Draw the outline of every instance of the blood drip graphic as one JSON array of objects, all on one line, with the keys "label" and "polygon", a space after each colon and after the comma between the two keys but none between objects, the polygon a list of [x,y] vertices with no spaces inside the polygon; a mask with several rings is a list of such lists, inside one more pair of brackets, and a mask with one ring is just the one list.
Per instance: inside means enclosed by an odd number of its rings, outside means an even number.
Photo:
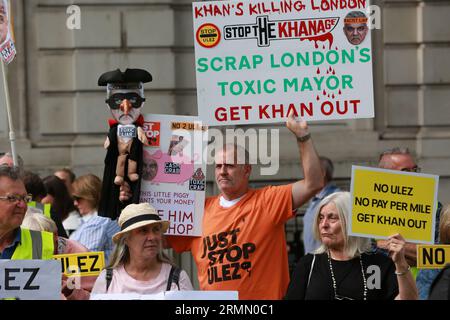
[{"label": "blood drip graphic", "polygon": [[[300,38],[300,41],[308,40],[310,41],[314,41],[315,45],[313,46],[317,49],[319,48],[318,43],[319,42],[323,42],[328,41],[329,45],[329,49],[331,49],[334,39],[333,35],[329,32],[327,33],[319,36],[315,36],[306,38]],[[324,48],[325,50],[325,45]]]}]

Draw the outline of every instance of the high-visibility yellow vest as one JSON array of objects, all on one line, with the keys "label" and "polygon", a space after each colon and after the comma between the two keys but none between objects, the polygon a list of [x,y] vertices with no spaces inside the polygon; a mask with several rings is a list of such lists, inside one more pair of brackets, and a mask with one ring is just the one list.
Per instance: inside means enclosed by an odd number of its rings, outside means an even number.
[{"label": "high-visibility yellow vest", "polygon": [[418,270],[419,271],[417,267],[411,267],[410,270],[412,274],[414,279],[416,279],[418,274]]},{"label": "high-visibility yellow vest", "polygon": [[20,228],[21,236],[21,242],[17,246],[13,254],[11,259],[16,260],[21,260],[40,259],[45,260],[53,258],[54,250],[54,237],[53,233],[48,232],[44,231],[37,231]]},{"label": "high-visibility yellow vest", "polygon": [[47,203],[48,204],[43,204],[35,201],[31,201],[26,204],[30,207],[37,208],[43,211],[43,214],[47,217],[51,219],[51,214],[50,212],[51,208],[51,204]]}]

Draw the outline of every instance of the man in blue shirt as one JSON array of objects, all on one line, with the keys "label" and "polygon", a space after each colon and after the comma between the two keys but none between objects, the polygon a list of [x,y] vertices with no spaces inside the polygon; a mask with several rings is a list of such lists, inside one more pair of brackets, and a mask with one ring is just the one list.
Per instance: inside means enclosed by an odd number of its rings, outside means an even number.
[{"label": "man in blue shirt", "polygon": [[305,254],[314,252],[320,245],[320,242],[314,238],[313,230],[313,226],[314,218],[316,213],[317,207],[321,200],[330,194],[340,191],[338,187],[331,183],[333,176],[334,167],[332,161],[328,158],[324,157],[320,157],[320,159],[323,175],[324,173],[324,183],[325,187],[311,199],[310,205],[307,209],[303,218],[303,236],[304,248]]}]

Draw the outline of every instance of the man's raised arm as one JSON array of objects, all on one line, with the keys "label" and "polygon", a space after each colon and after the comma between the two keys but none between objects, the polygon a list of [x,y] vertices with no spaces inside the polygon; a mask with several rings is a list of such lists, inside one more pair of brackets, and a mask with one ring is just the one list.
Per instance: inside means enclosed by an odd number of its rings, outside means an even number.
[{"label": "man's raised arm", "polygon": [[304,179],[294,183],[292,189],[292,200],[293,208],[296,209],[305,203],[313,196],[323,188],[324,182],[324,173],[323,173],[318,155],[314,147],[308,128],[306,121],[299,121],[295,120],[292,112],[288,117],[286,124],[287,128],[296,136],[298,146],[304,174]]}]

